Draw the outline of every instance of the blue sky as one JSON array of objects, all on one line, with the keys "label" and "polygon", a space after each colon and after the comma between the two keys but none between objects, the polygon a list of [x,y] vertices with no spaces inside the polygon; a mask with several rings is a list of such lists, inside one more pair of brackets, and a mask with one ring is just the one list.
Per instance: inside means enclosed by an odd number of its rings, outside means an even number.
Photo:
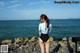
[{"label": "blue sky", "polygon": [[51,19],[71,19],[80,18],[80,4],[55,4],[54,1],[56,0],[0,0],[0,20],[22,20],[35,19],[39,19],[39,17],[41,14],[45,14]]}]

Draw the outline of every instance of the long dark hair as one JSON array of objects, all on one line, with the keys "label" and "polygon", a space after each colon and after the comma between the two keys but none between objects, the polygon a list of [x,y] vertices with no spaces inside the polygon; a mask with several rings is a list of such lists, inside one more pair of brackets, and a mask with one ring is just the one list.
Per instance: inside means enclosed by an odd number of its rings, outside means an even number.
[{"label": "long dark hair", "polygon": [[47,25],[48,28],[49,26],[49,20],[47,16],[48,15],[42,14],[41,13],[40,20],[43,19],[46,21]]}]

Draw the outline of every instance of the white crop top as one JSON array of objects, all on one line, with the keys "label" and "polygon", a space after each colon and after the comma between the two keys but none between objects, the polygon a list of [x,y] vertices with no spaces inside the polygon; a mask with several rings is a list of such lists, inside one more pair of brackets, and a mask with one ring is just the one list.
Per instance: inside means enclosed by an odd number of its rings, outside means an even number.
[{"label": "white crop top", "polygon": [[52,25],[50,23],[48,29],[45,22],[42,23],[39,24],[39,30],[38,28],[39,32],[39,35],[41,35],[41,33],[45,34],[49,34],[51,31]]}]

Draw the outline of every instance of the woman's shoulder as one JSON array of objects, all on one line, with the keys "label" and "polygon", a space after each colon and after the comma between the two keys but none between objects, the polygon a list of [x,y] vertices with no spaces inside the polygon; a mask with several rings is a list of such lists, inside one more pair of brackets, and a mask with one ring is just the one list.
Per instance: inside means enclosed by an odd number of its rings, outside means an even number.
[{"label": "woman's shoulder", "polygon": [[39,23],[39,26],[43,25],[41,24],[43,23]]},{"label": "woman's shoulder", "polygon": [[39,25],[43,25],[45,23],[39,23]]}]

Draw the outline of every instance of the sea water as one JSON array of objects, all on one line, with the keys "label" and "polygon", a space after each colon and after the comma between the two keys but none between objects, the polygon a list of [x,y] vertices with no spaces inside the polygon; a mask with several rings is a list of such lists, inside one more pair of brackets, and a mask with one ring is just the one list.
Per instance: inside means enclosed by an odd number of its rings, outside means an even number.
[{"label": "sea water", "polygon": [[[3,39],[13,39],[19,37],[28,37],[37,36],[38,37],[39,36],[38,31],[38,26],[40,22],[39,20],[1,20],[0,23],[0,37],[1,41]],[[59,38],[65,37],[68,36],[66,37],[76,36],[80,36],[80,19],[52,19],[54,20],[50,20],[51,25],[52,23],[52,28],[51,32],[49,36],[51,36]]]}]

